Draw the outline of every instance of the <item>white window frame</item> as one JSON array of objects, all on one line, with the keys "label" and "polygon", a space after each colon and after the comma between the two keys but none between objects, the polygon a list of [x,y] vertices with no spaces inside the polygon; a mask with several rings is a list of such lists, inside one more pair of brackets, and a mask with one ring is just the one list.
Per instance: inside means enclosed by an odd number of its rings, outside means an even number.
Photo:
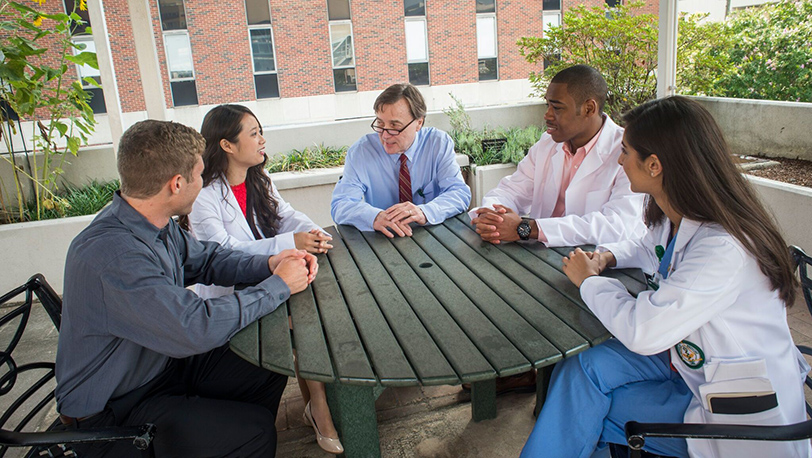
[{"label": "white window frame", "polygon": [[[101,78],[100,71],[85,65],[80,65],[76,64],[77,75],[81,85],[85,89],[98,87],[87,83],[84,78],[88,77],[93,78]],[[93,46],[93,50],[95,53],[95,44],[91,35],[78,35],[71,38],[71,41],[75,44],[81,43],[86,45],[85,50],[80,50],[73,48],[74,55],[86,51],[88,47],[87,44],[89,43]],[[88,70],[89,71],[96,74],[92,75],[85,74]]]},{"label": "white window frame", "polygon": [[[405,18],[404,27],[404,33],[406,38],[407,56],[407,63],[429,63],[429,57],[428,40],[427,31],[427,21],[425,16],[409,16]],[[425,59],[411,59],[408,57],[409,41],[409,36],[406,32],[406,23],[421,23],[422,25]]]},{"label": "white window frame", "polygon": [[[185,29],[181,30],[175,30],[163,32],[164,49],[166,58],[166,65],[169,76],[169,81],[172,82],[193,81],[196,77],[196,73],[194,67],[194,61],[192,55],[191,42],[190,42],[188,30]],[[170,63],[170,59],[168,50],[166,36],[173,36],[184,35],[189,43],[190,60],[192,65],[192,73],[191,77],[177,78],[173,78]]]},{"label": "white window frame", "polygon": [[[355,42],[354,37],[354,32],[351,19],[349,20],[342,20],[328,21],[329,35],[329,43],[331,62],[331,69],[342,69],[355,68],[356,66],[354,46]],[[352,61],[352,65],[335,66],[335,57],[333,51],[333,25],[349,25],[350,31],[349,35],[351,39]]]},{"label": "white window frame", "polygon": [[[496,13],[479,13],[476,15],[477,23],[477,53],[478,59],[498,58],[498,28],[497,24]],[[493,19],[493,45],[494,51],[492,55],[486,55],[480,54],[480,49],[479,45],[480,41],[480,36],[479,19],[484,19],[489,18]]]},{"label": "white window frame", "polygon": [[[251,56],[251,61],[252,71],[254,75],[278,74],[277,57],[275,52],[276,44],[273,29],[271,25],[263,24],[262,25],[248,26],[248,40]],[[251,30],[264,30],[269,29],[271,41],[274,66],[274,70],[270,71],[258,71],[254,70],[254,50],[252,45]]]},{"label": "white window frame", "polygon": [[550,28],[550,21],[547,20],[548,17],[557,17],[557,23],[554,27],[561,27],[561,12],[558,10],[552,10],[550,11],[544,11],[542,21],[543,22],[542,27],[542,37],[546,36],[547,33]]}]

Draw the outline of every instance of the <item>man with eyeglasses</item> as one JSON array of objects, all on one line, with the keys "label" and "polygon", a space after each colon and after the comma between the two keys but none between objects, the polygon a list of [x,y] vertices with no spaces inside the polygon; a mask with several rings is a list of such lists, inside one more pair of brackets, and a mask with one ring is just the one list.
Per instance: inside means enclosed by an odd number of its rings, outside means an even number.
[{"label": "man with eyeglasses", "polygon": [[426,110],[425,101],[417,88],[410,84],[395,84],[383,91],[374,102],[375,119],[371,126],[374,132],[366,135],[349,148],[345,162],[344,174],[333,192],[330,215],[337,224],[350,224],[363,231],[379,231],[388,237],[413,235],[409,224],[436,224],[467,209],[471,198],[471,193],[464,181],[455,157],[453,140],[444,132],[424,125]]}]

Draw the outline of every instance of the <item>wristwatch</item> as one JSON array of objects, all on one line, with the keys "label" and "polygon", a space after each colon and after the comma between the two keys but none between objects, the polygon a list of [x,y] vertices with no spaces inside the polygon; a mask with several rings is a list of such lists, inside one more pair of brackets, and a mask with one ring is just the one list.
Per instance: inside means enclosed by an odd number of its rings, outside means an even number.
[{"label": "wristwatch", "polygon": [[523,219],[520,223],[517,228],[518,237],[522,240],[528,240],[530,236],[531,232],[531,228],[528,219]]}]

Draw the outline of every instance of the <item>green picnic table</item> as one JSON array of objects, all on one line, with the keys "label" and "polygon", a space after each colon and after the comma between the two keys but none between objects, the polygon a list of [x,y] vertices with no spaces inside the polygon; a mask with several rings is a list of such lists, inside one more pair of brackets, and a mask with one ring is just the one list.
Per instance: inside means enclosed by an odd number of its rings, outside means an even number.
[{"label": "green picnic table", "polygon": [[[483,242],[470,225],[470,218],[463,213],[435,226],[415,228],[412,237],[390,239],[377,232],[362,232],[350,226],[330,227],[334,249],[318,256],[319,272],[313,284],[273,312],[239,332],[231,341],[231,349],[248,361],[278,373],[294,376],[293,348],[297,353],[300,374],[305,378],[325,382],[331,412],[348,457],[380,457],[380,451],[374,402],[384,387],[472,384],[472,417],[474,421],[496,418],[495,378],[540,369],[537,385],[537,410],[543,403],[553,365],[611,337],[580,299],[579,292],[561,271],[561,259],[571,248],[549,249],[536,242],[495,245]],[[641,272],[612,270],[606,274],[620,280],[633,294],[646,289]],[[289,332],[289,315],[294,329]]]}]

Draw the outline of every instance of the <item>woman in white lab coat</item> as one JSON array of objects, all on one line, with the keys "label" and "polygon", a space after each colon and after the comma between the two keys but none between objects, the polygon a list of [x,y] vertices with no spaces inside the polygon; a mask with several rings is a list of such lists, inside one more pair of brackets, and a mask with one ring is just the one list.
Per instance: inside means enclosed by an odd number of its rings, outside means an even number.
[{"label": "woman in white lab coat", "polygon": [[[626,421],[678,423],[787,424],[805,421],[803,379],[809,368],[792,342],[784,308],[794,301],[796,281],[792,260],[780,232],[731,158],[720,130],[710,114],[696,102],[682,97],[671,97],[642,104],[627,114],[621,162],[635,192],[648,193],[645,221],[650,230],[642,239],[599,246],[595,252],[573,251],[564,261],[564,272],[580,289],[582,298],[615,338],[560,363],[555,369],[548,398],[521,456],[586,457],[610,443],[625,444],[624,425]],[[810,457],[810,441],[778,442],[649,438],[645,450],[659,455],[702,457]],[[640,268],[650,276],[649,289],[634,297],[618,281],[598,274],[607,267]]]},{"label": "woman in white lab coat", "polygon": [[[326,253],[331,247],[329,234],[324,232],[304,214],[295,210],[280,196],[264,168],[267,159],[262,128],[257,118],[249,109],[239,105],[223,105],[213,108],[205,117],[200,131],[207,142],[204,154],[203,187],[188,217],[189,229],[200,240],[215,241],[226,247],[254,254],[272,255],[287,249],[303,249],[313,253]],[[330,415],[323,383],[298,379],[305,403],[305,421],[314,427],[319,445],[327,452],[337,454],[343,451]],[[233,289],[210,285],[197,285],[196,290],[201,297],[208,298],[230,293]]]}]

